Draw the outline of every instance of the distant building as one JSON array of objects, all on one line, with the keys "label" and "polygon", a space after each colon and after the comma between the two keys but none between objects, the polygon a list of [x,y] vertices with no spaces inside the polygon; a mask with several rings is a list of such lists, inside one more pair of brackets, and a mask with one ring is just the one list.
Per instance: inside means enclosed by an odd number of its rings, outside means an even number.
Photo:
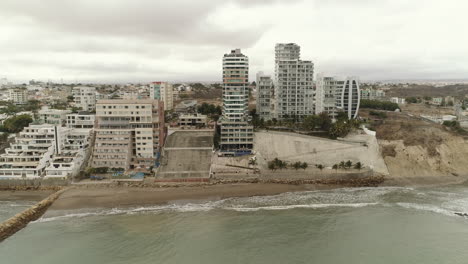
[{"label": "distant building", "polygon": [[88,111],[92,112],[95,111],[96,105],[96,88],[94,87],[87,87],[81,86],[79,87],[75,87],[73,88],[73,92],[74,100],[76,107],[80,107],[82,111]]},{"label": "distant building", "polygon": [[361,92],[361,100],[382,100],[385,96],[386,95],[385,91],[376,89],[372,89],[368,88],[369,89],[362,89]]},{"label": "distant building", "polygon": [[351,119],[357,118],[359,110],[360,102],[360,95],[359,80],[355,77],[347,77],[344,81],[343,86],[339,87],[336,92],[336,105],[337,109],[345,112],[348,114],[348,118]]},{"label": "distant building", "polygon": [[157,160],[165,139],[164,104],[162,101],[154,100],[99,100],[96,106],[96,114],[95,143],[92,164],[93,167],[105,167],[131,169],[140,168],[147,168],[155,166]]},{"label": "distant building", "polygon": [[299,45],[292,43],[286,44],[276,44],[275,49],[275,81],[274,79],[276,101],[275,112],[275,116],[279,119],[295,118],[299,120],[314,113],[314,86],[313,82],[314,68],[312,61],[304,61],[300,60],[300,49]]},{"label": "distant building", "polygon": [[154,99],[163,101],[165,106],[164,110],[173,110],[173,103],[174,99],[173,90],[174,90],[172,84],[170,84],[166,82],[154,82],[150,84],[150,99]]},{"label": "distant building", "polygon": [[196,108],[198,103],[197,100],[185,100],[176,105],[174,111],[177,113],[181,114],[186,113],[184,114],[192,113],[196,113],[197,111],[197,109]]},{"label": "distant building", "polygon": [[265,75],[261,72],[258,72],[256,80],[256,89],[257,93],[256,100],[256,113],[258,114],[259,118],[264,120],[268,120],[272,119],[272,113],[274,109],[272,105],[274,96],[274,88],[273,81],[271,76]]},{"label": "distant building", "polygon": [[249,61],[248,57],[241,53],[241,49],[236,49],[223,56],[223,115],[220,120],[221,127],[220,140],[220,148],[222,152],[245,153],[250,153],[253,148],[253,126],[248,123],[248,99],[249,93],[248,89],[249,83],[248,79],[249,73]]},{"label": "distant building", "polygon": [[28,93],[27,89],[21,88],[11,88],[13,89],[9,89],[9,98],[14,104],[21,105],[26,104],[28,100]]},{"label": "distant building", "polygon": [[185,115],[180,115],[179,118],[178,125],[183,129],[190,129],[203,128],[207,126],[207,117],[208,116],[199,114],[187,115],[183,114]]},{"label": "distant building", "polygon": [[66,126],[70,128],[81,129],[90,129],[94,128],[95,119],[95,115],[88,112],[79,112],[81,113],[69,114],[66,117]]},{"label": "distant building", "polygon": [[67,115],[71,113],[71,111],[69,110],[51,109],[45,108],[47,109],[42,109],[38,111],[39,120],[38,121],[45,124],[51,124],[59,126],[64,126],[66,125]]},{"label": "distant building", "polygon": [[435,105],[440,106],[443,104],[444,100],[444,98],[442,97],[435,97],[433,98],[432,99],[431,104]]},{"label": "distant building", "polygon": [[404,104],[406,103],[406,99],[405,98],[393,97],[391,99],[390,97],[390,102],[398,104]]}]

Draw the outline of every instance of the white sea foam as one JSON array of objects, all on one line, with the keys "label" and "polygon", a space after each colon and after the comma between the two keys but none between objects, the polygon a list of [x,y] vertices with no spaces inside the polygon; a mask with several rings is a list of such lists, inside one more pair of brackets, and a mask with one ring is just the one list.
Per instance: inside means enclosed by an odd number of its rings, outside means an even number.
[{"label": "white sea foam", "polygon": [[322,208],[341,207],[347,207],[356,208],[374,205],[377,205],[377,203],[355,203],[351,204],[309,204],[295,205],[273,206],[268,206],[251,208],[247,207],[242,207],[222,208],[228,210],[232,210],[242,212],[247,212],[265,210],[281,210],[298,209],[302,208],[303,209],[318,209]]},{"label": "white sea foam", "polygon": [[431,212],[445,215],[450,216],[455,216],[455,212],[451,211],[439,206],[430,204],[426,204],[408,203],[396,203],[396,205],[400,206],[407,209],[413,209],[423,211]]}]

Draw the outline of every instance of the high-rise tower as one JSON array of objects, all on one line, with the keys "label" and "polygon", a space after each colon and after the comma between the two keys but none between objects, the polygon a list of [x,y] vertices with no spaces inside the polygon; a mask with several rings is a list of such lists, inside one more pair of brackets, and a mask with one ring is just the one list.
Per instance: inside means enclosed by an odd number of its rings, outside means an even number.
[{"label": "high-rise tower", "polygon": [[221,123],[221,130],[220,145],[221,151],[228,152],[233,152],[237,153],[242,152],[250,153],[253,147],[253,126],[249,125],[248,120],[248,99],[249,93],[248,88],[249,62],[248,57],[241,53],[241,49],[234,49],[229,54],[225,54],[223,58],[223,116],[220,121]]},{"label": "high-rise tower", "polygon": [[279,119],[295,119],[300,120],[309,115],[314,114],[314,89],[313,82],[314,64],[310,61],[304,61],[300,60],[300,46],[293,43],[276,44],[275,49],[275,93],[276,99],[275,116]]}]

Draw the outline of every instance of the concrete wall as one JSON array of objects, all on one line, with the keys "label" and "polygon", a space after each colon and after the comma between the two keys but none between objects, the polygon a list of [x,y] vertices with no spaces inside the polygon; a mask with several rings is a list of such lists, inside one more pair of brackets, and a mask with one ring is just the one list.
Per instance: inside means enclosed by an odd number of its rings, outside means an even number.
[{"label": "concrete wall", "polygon": [[65,179],[59,179],[49,178],[47,179],[1,179],[0,182],[0,189],[6,188],[21,187],[30,187],[51,186],[65,186],[69,184],[69,181]]},{"label": "concrete wall", "polygon": [[329,139],[284,132],[256,132],[254,140],[254,149],[260,169],[267,170],[267,162],[276,158],[292,163],[297,161],[306,162],[311,166],[315,166],[315,164],[321,164],[327,167],[331,167],[335,164],[344,161],[350,160],[354,163],[359,162],[363,163],[365,167],[373,170],[378,173],[388,175],[388,171],[385,162],[381,156],[379,146],[375,136],[367,135],[357,135],[351,136],[339,141]]}]

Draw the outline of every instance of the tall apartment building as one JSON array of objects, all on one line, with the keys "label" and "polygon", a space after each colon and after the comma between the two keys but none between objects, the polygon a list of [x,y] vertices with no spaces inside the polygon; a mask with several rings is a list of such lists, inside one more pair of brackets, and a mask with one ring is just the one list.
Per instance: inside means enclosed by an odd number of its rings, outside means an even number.
[{"label": "tall apartment building", "polygon": [[96,106],[96,112],[95,145],[92,160],[92,167],[98,167],[125,168],[123,169],[146,168],[154,166],[159,156],[160,150],[164,143],[165,136],[164,105],[162,101],[145,99],[147,100],[99,100]]},{"label": "tall apartment building", "polygon": [[221,151],[228,152],[238,152],[250,153],[253,147],[253,126],[248,123],[248,97],[249,93],[248,89],[249,83],[248,79],[249,73],[249,62],[248,57],[241,53],[241,49],[236,49],[223,56],[223,115],[220,121],[221,125],[220,142]]},{"label": "tall apartment building", "polygon": [[259,72],[256,77],[256,87],[257,91],[256,106],[256,113],[258,114],[259,118],[264,120],[268,120],[272,119],[274,110],[274,87],[272,78],[268,75],[265,75],[263,72]]},{"label": "tall apartment building", "polygon": [[335,118],[337,110],[336,105],[337,92],[342,90],[340,89],[344,84],[344,80],[336,77],[329,77],[322,75],[324,74],[319,74],[316,81],[315,112],[317,115],[323,112],[328,113],[330,117]]},{"label": "tall apartment building", "polygon": [[284,119],[293,118],[299,120],[314,113],[314,87],[313,82],[314,64],[310,61],[304,61],[300,60],[300,48],[297,44],[291,43],[285,44],[276,44],[275,49],[275,91],[276,101],[275,114],[278,119]]},{"label": "tall apartment building", "polygon": [[14,104],[18,104],[18,105],[22,104],[26,104],[28,100],[28,93],[27,89],[21,88],[11,88],[13,89],[9,89],[9,98]]},{"label": "tall apartment building", "polygon": [[348,114],[348,118],[351,119],[356,118],[358,115],[360,103],[360,97],[361,95],[359,85],[359,81],[357,77],[347,77],[344,81],[343,85],[336,91],[336,106],[338,110],[346,112]]},{"label": "tall apartment building", "polygon": [[[76,130],[49,124],[42,124],[40,125],[30,125],[24,128],[4,154],[0,155],[0,178],[22,178],[57,177],[57,176],[64,177],[73,176],[81,165],[84,159],[90,133],[90,130]],[[57,172],[59,169],[60,173],[47,174],[47,170]],[[66,156],[67,162],[63,161]]]},{"label": "tall apartment building", "polygon": [[94,87],[87,87],[82,86],[78,87],[74,87],[73,90],[74,102],[76,106],[81,108],[84,111],[95,111],[96,105],[96,88]]},{"label": "tall apartment building", "polygon": [[172,84],[171,84],[167,82],[152,82],[150,85],[150,98],[163,101],[164,103],[165,110],[173,110],[173,103],[174,99],[173,88]]}]

